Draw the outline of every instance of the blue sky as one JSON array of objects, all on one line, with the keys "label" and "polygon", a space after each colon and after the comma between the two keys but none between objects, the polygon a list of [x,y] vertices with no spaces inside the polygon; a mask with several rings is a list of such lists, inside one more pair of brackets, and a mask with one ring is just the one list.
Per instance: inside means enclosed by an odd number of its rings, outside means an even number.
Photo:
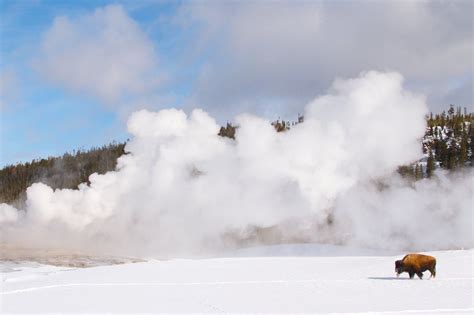
[{"label": "blue sky", "polygon": [[[72,94],[47,82],[31,68],[31,63],[35,56],[34,52],[40,44],[42,35],[51,25],[55,17],[63,15],[73,17],[92,12],[95,8],[107,5],[108,1],[1,1],[1,51],[0,66],[2,70],[14,73],[15,91],[1,113],[1,165],[62,154],[77,149],[103,145],[115,141],[124,141],[128,137],[124,125],[124,118],[115,110],[102,105],[99,101],[87,95]],[[156,18],[163,14],[168,14],[175,9],[176,5],[172,3],[156,3],[150,6],[144,1],[140,7],[138,0],[122,3],[130,8],[129,14],[145,28],[150,30],[149,36],[164,45],[163,56],[173,49],[173,40],[161,31],[152,27]],[[182,88],[176,86],[175,90],[178,94],[186,88],[184,84]]]},{"label": "blue sky", "polygon": [[324,92],[336,77],[351,77],[368,70],[400,71],[409,89],[427,96],[428,104],[433,111],[440,111],[451,103],[472,109],[472,5],[471,1],[445,2],[358,2],[357,6],[350,2],[247,2],[109,1],[10,1],[0,0],[1,146],[0,165],[57,155],[80,148],[88,148],[127,139],[126,122],[128,115],[139,108],[160,109],[175,106],[187,111],[195,107],[202,107],[222,123],[243,112],[249,112],[273,119],[279,116],[294,118],[311,99]]}]

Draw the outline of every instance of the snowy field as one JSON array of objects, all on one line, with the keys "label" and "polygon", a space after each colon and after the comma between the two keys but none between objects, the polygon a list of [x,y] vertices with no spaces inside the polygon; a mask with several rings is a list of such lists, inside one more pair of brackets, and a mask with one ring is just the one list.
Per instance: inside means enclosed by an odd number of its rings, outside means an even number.
[{"label": "snowy field", "polygon": [[429,272],[425,272],[425,280],[410,280],[406,273],[396,278],[394,272],[394,261],[403,257],[403,253],[364,251],[331,246],[301,245],[284,245],[242,250],[231,253],[224,258],[155,260],[143,262],[85,268],[76,268],[44,265],[32,262],[2,262],[0,313],[137,313],[141,312],[156,313],[192,312],[207,313],[371,313],[390,313],[473,314],[473,250],[431,252],[437,259],[437,279],[429,279]]}]

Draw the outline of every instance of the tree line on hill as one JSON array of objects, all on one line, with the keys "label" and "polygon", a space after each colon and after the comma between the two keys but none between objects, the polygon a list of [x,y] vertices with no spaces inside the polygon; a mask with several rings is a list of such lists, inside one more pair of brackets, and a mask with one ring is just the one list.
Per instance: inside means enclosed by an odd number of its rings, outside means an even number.
[{"label": "tree line on hill", "polygon": [[[118,157],[124,154],[125,143],[112,143],[105,146],[88,150],[77,150],[59,157],[50,157],[7,166],[0,170],[0,203],[21,204],[25,200],[27,187],[36,182],[43,182],[54,189],[59,188],[77,189],[79,183],[88,183],[89,176],[94,173],[104,174],[115,169]],[[424,158],[409,165],[399,166],[398,171],[402,176],[415,180],[431,177],[436,168],[441,168],[453,171],[473,166],[474,138],[473,114],[451,106],[449,110],[436,115],[431,114],[426,118],[427,124],[425,135],[420,141],[423,149]],[[304,123],[304,116],[298,116],[298,120],[294,122],[277,120],[271,124],[277,132],[284,132],[299,123]],[[237,127],[228,122],[225,127],[221,127],[218,135],[234,139]]]},{"label": "tree line on hill", "polygon": [[466,167],[470,167],[474,166],[474,128],[473,124],[474,120],[474,113],[468,113],[465,108],[463,112],[459,106],[456,110],[452,104],[449,110],[436,115],[431,114],[426,118],[427,124],[425,134],[421,142],[424,155],[424,158],[409,165],[401,166],[398,170],[400,174],[416,180],[431,177],[436,168],[442,168],[451,171],[459,170]]},{"label": "tree line on hill", "polygon": [[9,165],[0,170],[0,203],[20,203],[24,201],[26,196],[26,188],[36,182],[42,182],[48,185],[54,189],[59,188],[65,188],[76,189],[80,183],[87,183],[90,175],[94,173],[102,174],[115,169],[118,157],[125,153],[124,148],[126,143],[111,143],[111,144],[88,150],[78,150],[71,153],[66,153],[59,157],[51,157],[40,159],[36,159],[30,162]]}]

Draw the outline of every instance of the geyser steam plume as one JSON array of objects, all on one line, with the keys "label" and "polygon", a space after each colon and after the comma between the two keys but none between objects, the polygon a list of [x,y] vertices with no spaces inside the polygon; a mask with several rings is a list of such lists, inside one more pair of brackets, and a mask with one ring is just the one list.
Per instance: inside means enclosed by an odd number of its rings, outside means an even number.
[{"label": "geyser steam plume", "polygon": [[247,114],[236,117],[238,128],[235,140],[217,136],[219,126],[207,113],[196,108],[188,118],[184,112],[174,109],[151,112],[144,110],[133,113],[128,122],[128,129],[133,138],[125,147],[129,154],[120,157],[116,171],[101,175],[91,174],[90,185],[81,184],[78,190],[63,189],[54,191],[46,185],[37,182],[27,189],[26,208],[18,210],[6,204],[0,205],[0,218],[3,243],[18,246],[53,247],[107,251],[137,255],[162,255],[187,254],[224,248],[229,238],[236,240],[249,238],[249,233],[270,228],[279,230],[277,242],[299,239],[384,248],[421,248],[472,247],[472,172],[454,180],[440,172],[436,178],[410,185],[394,174],[397,166],[414,161],[421,156],[420,139],[424,133],[427,109],[424,97],[407,92],[402,86],[403,78],[399,73],[381,73],[371,71],[349,80],[336,80],[327,95],[318,97],[305,107],[305,122],[284,133],[277,133],[267,120]]}]

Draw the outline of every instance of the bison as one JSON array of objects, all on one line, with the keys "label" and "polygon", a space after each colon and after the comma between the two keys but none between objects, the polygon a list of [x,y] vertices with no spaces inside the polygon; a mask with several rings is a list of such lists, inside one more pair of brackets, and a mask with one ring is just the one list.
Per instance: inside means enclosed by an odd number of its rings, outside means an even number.
[{"label": "bison", "polygon": [[429,270],[431,274],[431,278],[436,276],[436,259],[431,256],[419,254],[408,254],[401,260],[397,260],[395,263],[395,270],[397,277],[404,272],[408,272],[410,279],[414,279],[413,278],[415,274],[421,279],[422,279],[424,271]]}]

